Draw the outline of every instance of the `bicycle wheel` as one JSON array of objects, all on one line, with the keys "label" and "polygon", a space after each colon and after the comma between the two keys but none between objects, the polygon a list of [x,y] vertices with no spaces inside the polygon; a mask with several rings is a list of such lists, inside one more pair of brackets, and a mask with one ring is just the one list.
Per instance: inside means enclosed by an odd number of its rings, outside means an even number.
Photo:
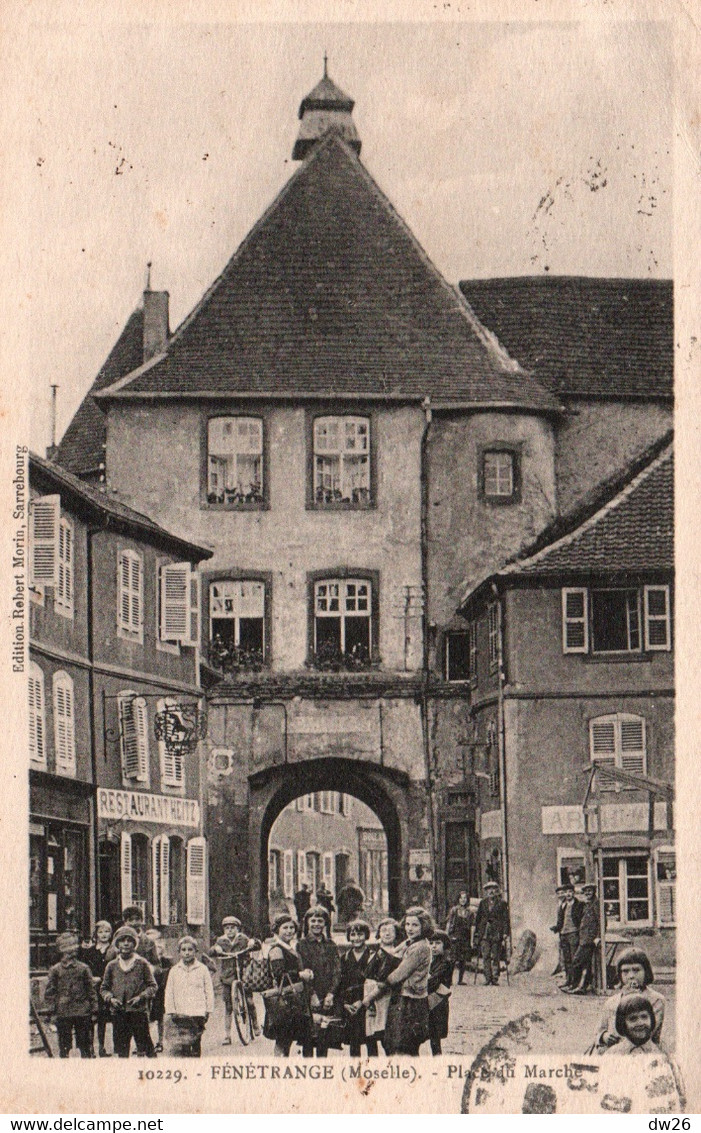
[{"label": "bicycle wheel", "polygon": [[243,985],[241,981],[235,981],[232,985],[232,998],[233,1016],[236,1029],[239,1039],[244,1046],[249,1044],[251,1032],[251,1027],[248,1006]]}]

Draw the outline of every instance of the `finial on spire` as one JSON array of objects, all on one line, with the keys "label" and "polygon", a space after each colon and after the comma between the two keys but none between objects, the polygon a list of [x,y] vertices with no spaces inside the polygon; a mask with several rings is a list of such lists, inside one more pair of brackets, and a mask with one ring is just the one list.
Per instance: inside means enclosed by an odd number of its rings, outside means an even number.
[{"label": "finial on spire", "polygon": [[324,58],[323,56],[324,64],[324,78],[327,78],[328,76],[327,68],[328,58],[326,51],[324,51]]},{"label": "finial on spire", "polygon": [[147,264],[146,285],[145,290],[150,292],[151,288],[151,273],[152,261],[148,261]]}]

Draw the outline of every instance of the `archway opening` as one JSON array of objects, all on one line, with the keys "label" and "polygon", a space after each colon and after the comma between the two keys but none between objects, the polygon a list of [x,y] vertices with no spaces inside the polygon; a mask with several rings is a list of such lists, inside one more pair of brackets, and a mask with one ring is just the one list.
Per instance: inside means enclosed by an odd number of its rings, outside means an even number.
[{"label": "archway opening", "polygon": [[[269,913],[278,905],[295,912],[294,895],[299,892],[306,872],[309,893],[317,892],[319,881],[324,882],[324,873],[335,904],[341,915],[335,921],[343,925],[352,909],[344,898],[340,910],[335,898],[341,899],[342,881],[354,881],[362,891],[362,913],[376,923],[384,914],[396,915],[403,909],[403,845],[406,841],[408,779],[406,774],[341,758],[327,758],[279,767],[249,779],[251,827],[248,834],[257,841],[261,851],[250,881],[254,918],[263,930],[269,923]],[[323,829],[333,822],[342,833],[334,845],[332,831]],[[348,809],[349,814],[329,813],[332,809]]]},{"label": "archway opening", "polygon": [[268,840],[268,915],[271,922],[280,911],[296,909],[298,916],[308,903],[332,904],[335,925],[341,928],[359,914],[375,924],[389,913],[389,862],[387,837],[381,820],[374,810],[359,798],[341,791],[326,790],[300,794],[284,807],[273,823]]}]

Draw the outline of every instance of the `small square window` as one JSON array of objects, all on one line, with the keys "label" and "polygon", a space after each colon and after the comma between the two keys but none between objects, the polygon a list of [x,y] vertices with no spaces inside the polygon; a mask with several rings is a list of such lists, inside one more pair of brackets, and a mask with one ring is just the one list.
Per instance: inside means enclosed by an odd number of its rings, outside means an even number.
[{"label": "small square window", "polygon": [[491,502],[504,503],[516,502],[520,494],[520,474],[518,455],[515,451],[508,449],[485,449],[482,454],[481,475],[481,489],[483,497]]}]

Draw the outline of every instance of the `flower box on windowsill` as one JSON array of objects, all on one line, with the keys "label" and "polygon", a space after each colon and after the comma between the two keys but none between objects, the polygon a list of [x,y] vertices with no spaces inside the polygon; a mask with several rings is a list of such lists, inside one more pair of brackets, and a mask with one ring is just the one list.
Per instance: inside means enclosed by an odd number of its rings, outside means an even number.
[{"label": "flower box on windowsill", "polygon": [[381,658],[376,655],[369,655],[366,649],[357,648],[345,653],[335,649],[322,649],[321,649],[311,655],[306,667],[322,672],[345,672],[366,671],[379,668],[381,664]]},{"label": "flower box on windowsill", "polygon": [[265,502],[263,493],[259,485],[252,485],[250,492],[241,493],[236,490],[224,490],[217,492],[208,492],[207,497],[208,505],[225,509],[244,509],[260,508]]},{"label": "flower box on windowsill", "polygon": [[238,647],[228,647],[223,644],[214,644],[209,649],[208,658],[210,665],[224,674],[233,675],[240,673],[254,673],[263,671],[267,667],[264,653],[259,650],[249,650]]}]

